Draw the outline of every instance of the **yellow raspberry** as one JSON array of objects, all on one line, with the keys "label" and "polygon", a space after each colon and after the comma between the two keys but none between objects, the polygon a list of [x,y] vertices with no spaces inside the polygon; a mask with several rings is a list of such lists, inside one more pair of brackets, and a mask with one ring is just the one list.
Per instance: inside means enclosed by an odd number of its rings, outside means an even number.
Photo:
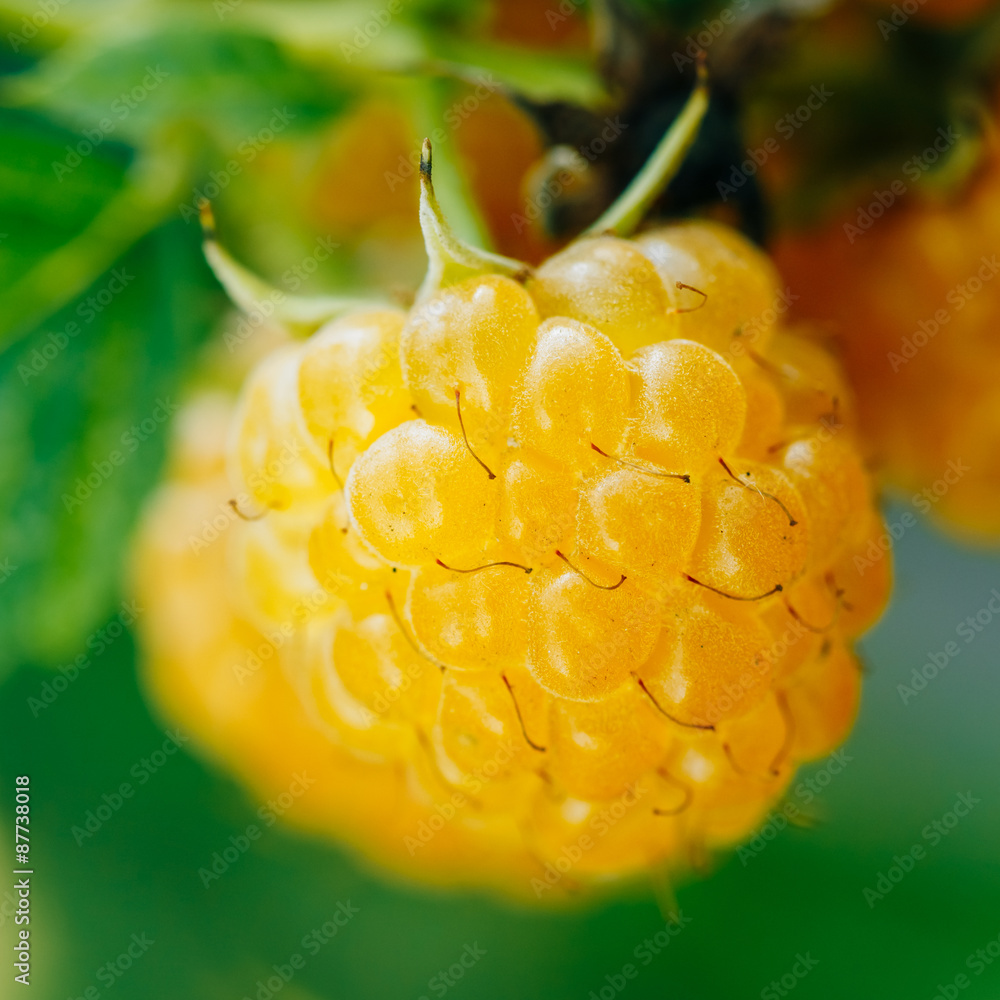
[{"label": "yellow raspberry", "polygon": [[1000,148],[994,143],[980,173],[958,198],[943,203],[915,193],[862,231],[856,211],[815,232],[785,236],[776,249],[777,258],[799,301],[794,307],[801,318],[823,322],[836,337],[857,398],[864,445],[888,482],[905,491],[918,511],[935,514],[964,533],[993,543],[1000,535],[1000,343],[996,336],[1000,307],[995,284],[1000,267],[994,252],[1000,232]]},{"label": "yellow raspberry", "polygon": [[[846,734],[855,713],[860,679],[850,642],[876,617],[887,596],[888,567],[860,575],[854,558],[880,526],[854,447],[850,403],[828,358],[784,330],[757,337],[749,351],[740,335],[775,292],[772,268],[743,238],[710,222],[666,227],[635,240],[589,235],[534,271],[458,244],[439,215],[425,161],[421,210],[433,266],[418,303],[405,317],[390,311],[355,311],[266,357],[249,379],[224,429],[217,401],[195,401],[179,427],[172,480],[154,501],[139,540],[137,562],[153,688],[166,706],[262,795],[282,790],[298,767],[316,775],[317,788],[290,812],[294,822],[336,835],[397,872],[442,884],[483,885],[528,899],[554,898],[665,868],[674,871],[749,834],[789,783],[799,763],[827,752]],[[213,527],[235,493],[234,515]]]}]

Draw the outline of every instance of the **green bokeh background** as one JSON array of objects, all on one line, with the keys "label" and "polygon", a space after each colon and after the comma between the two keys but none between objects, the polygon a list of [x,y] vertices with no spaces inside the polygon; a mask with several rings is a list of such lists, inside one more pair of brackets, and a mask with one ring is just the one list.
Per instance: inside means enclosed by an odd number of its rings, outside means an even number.
[{"label": "green bokeh background", "polygon": [[[896,688],[1000,589],[1000,557],[961,546],[921,518],[894,543],[897,583],[891,610],[862,644],[868,667],[860,719],[845,749],[850,761],[807,809],[816,825],[783,829],[758,852],[720,859],[712,876],[679,887],[677,898],[688,925],[648,967],[637,963],[633,950],[665,925],[651,890],[588,908],[551,912],[518,908],[472,894],[443,895],[389,881],[332,844],[273,827],[219,881],[204,889],[196,871],[255,819],[256,806],[236,784],[185,749],[148,780],[98,832],[78,846],[70,830],[163,741],[164,726],[143,697],[134,638],[123,634],[44,709],[32,701],[118,612],[127,539],[143,497],[157,480],[169,432],[160,427],[80,510],[68,512],[60,497],[163,397],[181,398],[204,344],[218,333],[226,302],[201,259],[197,229],[177,216],[176,205],[276,103],[296,107],[302,130],[341,114],[381,69],[373,63],[357,78],[282,40],[216,16],[211,4],[114,5],[72,0],[31,45],[16,53],[0,44],[0,69],[21,88],[0,91],[0,495],[0,560],[11,572],[0,585],[0,788],[1,872],[11,863],[14,775],[31,775],[33,982],[27,989],[12,982],[9,876],[0,873],[0,997],[81,998],[89,986],[118,999],[246,998],[296,952],[308,957],[305,967],[277,994],[284,1000],[439,997],[430,980],[475,944],[486,953],[446,994],[456,998],[585,999],[632,961],[641,970],[624,991],[629,998],[755,998],[807,953],[818,963],[791,991],[799,998],[927,998],[965,972],[971,983],[959,995],[977,1000],[1000,997],[1000,961],[978,976],[965,967],[967,956],[1000,937],[1000,620],[991,622],[921,693],[904,705]],[[59,182],[50,167],[139,66],[166,61],[183,83]],[[538,78],[530,57],[492,50],[459,25],[462,4],[416,3],[386,35],[386,52],[471,51],[526,83]],[[21,369],[107,280],[113,267],[134,275],[128,287],[38,374],[25,380]],[[138,198],[98,240],[88,225],[141,186],[136,164],[170,161],[171,199]],[[861,893],[917,842],[928,855],[874,908]],[[348,900],[361,911],[313,958],[300,942]],[[968,791],[981,801],[932,849],[920,832]],[[110,987],[97,974],[124,951],[134,933],[156,942]],[[579,96],[592,84],[572,58],[553,66],[554,90]],[[351,26],[365,5],[309,4],[288,6],[301,19],[330,9]],[[4,35],[37,7],[3,4]],[[81,252],[44,263],[81,234],[91,234]],[[899,497],[886,508],[891,524],[913,507]],[[352,278],[347,263],[325,277],[333,285]],[[695,6],[673,5],[671,16],[692,17]],[[134,39],[118,32],[128,11]]]}]

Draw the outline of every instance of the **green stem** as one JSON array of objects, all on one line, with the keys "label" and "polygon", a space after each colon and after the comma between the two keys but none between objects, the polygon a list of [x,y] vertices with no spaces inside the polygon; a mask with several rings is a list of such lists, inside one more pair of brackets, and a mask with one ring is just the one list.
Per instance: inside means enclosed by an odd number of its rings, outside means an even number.
[{"label": "green stem", "polygon": [[330,320],[356,310],[385,309],[385,303],[377,300],[334,295],[312,296],[298,296],[287,293],[270,284],[234,259],[218,241],[214,218],[209,201],[203,200],[198,207],[204,235],[203,250],[212,271],[234,305],[246,314],[258,314],[270,316],[299,334],[308,335]]},{"label": "green stem", "polygon": [[432,78],[418,81],[410,80],[413,124],[418,135],[429,136],[444,134],[441,142],[436,139],[435,162],[436,179],[445,196],[450,226],[458,237],[476,246],[491,250],[491,235],[472,194],[469,182],[464,173],[462,161],[457,145],[456,133],[463,123],[452,124],[445,118],[459,91],[454,82],[447,79]]},{"label": "green stem", "polygon": [[699,67],[697,84],[681,112],[673,122],[640,172],[613,205],[587,230],[587,234],[611,233],[624,237],[630,235],[639,225],[649,208],[677,173],[696,137],[709,104],[709,93],[706,73],[702,63]]},{"label": "green stem", "polygon": [[435,194],[432,178],[432,153],[430,140],[425,138],[422,147],[420,170],[421,190],[419,216],[429,261],[427,273],[418,295],[418,301],[425,299],[441,288],[469,277],[486,273],[498,273],[521,281],[531,270],[522,262],[485,251],[466,243],[455,234],[444,215]]}]

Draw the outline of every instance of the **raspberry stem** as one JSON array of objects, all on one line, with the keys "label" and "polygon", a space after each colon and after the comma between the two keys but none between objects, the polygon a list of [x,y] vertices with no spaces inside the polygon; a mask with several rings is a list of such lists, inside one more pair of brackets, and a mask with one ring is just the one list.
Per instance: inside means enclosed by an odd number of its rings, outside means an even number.
[{"label": "raspberry stem", "polygon": [[733,473],[731,469],[724,459],[720,456],[718,460],[721,465],[730,478],[744,488],[757,493],[763,498],[769,499],[775,502],[781,509],[787,518],[790,528],[795,526],[799,523],[792,515],[786,505],[775,494],[762,490],[753,483],[744,482],[740,477]]},{"label": "raspberry stem", "polygon": [[488,273],[496,273],[522,281],[530,274],[530,268],[522,262],[473,247],[459,238],[447,221],[434,192],[432,173],[432,149],[430,140],[425,138],[422,146],[420,169],[421,190],[419,216],[429,262],[426,276],[417,297],[418,302],[426,299],[442,288],[470,277]]},{"label": "raspberry stem", "polygon": [[653,694],[639,675],[633,671],[632,675],[637,682],[639,687],[646,695],[660,713],[672,722],[681,727],[715,732],[715,725],[691,722],[685,722],[681,720],[665,710]]},{"label": "raspberry stem", "polygon": [[218,241],[214,216],[209,202],[204,199],[199,204],[199,214],[204,236],[203,243],[204,254],[213,272],[234,305],[246,314],[267,315],[303,333],[311,333],[329,320],[352,311],[382,306],[379,302],[353,297],[331,296],[293,296],[276,288],[237,262]]},{"label": "raspberry stem", "polygon": [[501,673],[501,678],[511,696],[517,718],[525,740],[531,748],[539,752],[546,752],[546,747],[536,743],[529,737],[527,731],[522,714],[511,684],[505,673]]},{"label": "raspberry stem", "polygon": [[251,522],[260,520],[265,517],[271,508],[267,507],[259,513],[252,515],[242,512],[236,499],[230,499],[226,503],[240,519],[247,522]]},{"label": "raspberry stem", "polygon": [[588,234],[611,233],[620,237],[628,236],[637,228],[651,205],[677,173],[696,137],[709,104],[709,95],[706,72],[703,60],[699,62],[696,86],[681,112],[671,125],[642,169],[614,204],[587,230]]},{"label": "raspberry stem", "polygon": [[659,767],[656,773],[667,783],[680,790],[683,795],[683,799],[677,807],[668,810],[654,807],[653,814],[659,816],[677,816],[684,812],[689,806],[693,799],[693,793],[690,787],[672,776],[665,767]]},{"label": "raspberry stem", "polygon": [[494,480],[497,476],[476,453],[471,447],[462,417],[460,400],[461,396],[460,388],[456,387],[455,392],[456,407],[458,419],[464,442],[470,454],[476,461],[487,473],[490,480]]},{"label": "raspberry stem", "polygon": [[528,574],[532,573],[532,568],[516,562],[508,561],[497,561],[470,568],[459,568],[448,565],[438,558],[435,561],[437,565],[449,571],[465,574],[480,572],[480,571],[500,566],[517,568]]},{"label": "raspberry stem", "polygon": [[732,594],[698,580],[689,574],[684,574],[685,578],[691,582],[729,599],[739,601],[747,601],[751,602],[765,599],[775,594],[783,591],[783,585],[779,583],[775,585],[772,589],[762,594],[750,597]]}]

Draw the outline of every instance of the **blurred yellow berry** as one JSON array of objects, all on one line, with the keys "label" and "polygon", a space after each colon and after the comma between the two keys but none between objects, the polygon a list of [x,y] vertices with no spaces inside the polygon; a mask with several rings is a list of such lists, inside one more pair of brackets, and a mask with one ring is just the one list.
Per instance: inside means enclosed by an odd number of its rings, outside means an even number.
[{"label": "blurred yellow berry", "polygon": [[[995,335],[1000,318],[1000,299],[995,284],[1000,267],[995,254],[1000,228],[1000,151],[994,150],[987,164],[965,193],[951,202],[932,201],[915,192],[879,219],[864,218],[856,211],[818,232],[786,236],[776,248],[776,257],[798,300],[794,308],[801,318],[823,321],[839,345],[857,399],[864,446],[888,482],[904,490],[920,513],[933,512],[964,532],[995,541],[1000,535],[1000,339]],[[843,458],[841,488],[860,497],[859,473],[846,468],[853,459]],[[810,391],[804,384],[800,406],[807,405]],[[831,371],[823,380],[832,387],[837,376]],[[830,530],[839,530],[831,510]]]}]

